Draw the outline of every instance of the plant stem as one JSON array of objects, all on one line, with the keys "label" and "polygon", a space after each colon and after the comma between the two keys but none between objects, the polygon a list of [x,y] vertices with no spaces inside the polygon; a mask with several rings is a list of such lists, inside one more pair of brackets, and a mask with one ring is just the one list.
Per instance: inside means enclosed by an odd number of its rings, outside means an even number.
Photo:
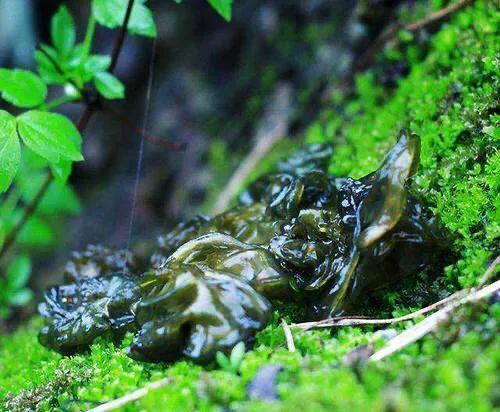
[{"label": "plant stem", "polygon": [[96,21],[91,9],[89,19],[85,36],[83,44],[84,53],[85,55],[89,55],[91,51],[96,25]]},{"label": "plant stem", "polygon": [[1,206],[2,215],[6,216],[10,214],[15,208],[20,198],[20,194],[16,189],[18,188],[13,187],[12,189]]},{"label": "plant stem", "polygon": [[46,177],[34,199],[32,201],[25,209],[23,214],[21,218],[14,226],[8,234],[6,235],[2,250],[0,252],[0,258],[2,258],[13,244],[24,226],[33,213],[34,213],[45,194],[52,180],[52,176],[50,172]]},{"label": "plant stem", "polygon": [[[0,259],[2,259],[10,248],[15,242],[20,232],[33,213],[35,212],[44,196],[53,179],[53,175],[49,172],[44,182],[30,204],[27,205],[21,218],[6,236],[4,244],[0,251]],[[112,56],[112,61],[109,71],[112,72],[115,67],[122,49],[131,13],[132,8],[134,4],[134,0],[128,0],[127,11],[121,27],[115,38]],[[91,106],[87,105],[78,122],[77,127],[81,134],[83,133],[95,110],[95,106]]]},{"label": "plant stem", "polygon": [[118,61],[119,56],[122,49],[124,40],[127,32],[128,25],[131,15],[134,4],[134,0],[129,0],[127,6],[126,12],[124,17],[124,21],[117,34],[115,38],[114,44],[111,57],[112,59],[109,69],[109,72],[113,72],[115,68]]},{"label": "plant stem", "polygon": [[64,104],[70,103],[73,102],[79,98],[75,96],[65,95],[48,102],[45,106],[44,105],[45,110],[50,111]]}]

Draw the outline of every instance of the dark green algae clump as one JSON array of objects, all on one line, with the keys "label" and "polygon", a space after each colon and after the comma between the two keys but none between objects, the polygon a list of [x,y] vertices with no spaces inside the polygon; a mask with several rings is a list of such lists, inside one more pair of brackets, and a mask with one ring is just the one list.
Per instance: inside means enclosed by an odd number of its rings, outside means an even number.
[{"label": "dark green algae clump", "polygon": [[402,132],[397,143],[388,154],[378,170],[360,179],[330,177],[323,170],[331,155],[331,149],[315,145],[307,152],[300,152],[278,167],[278,173],[262,176],[242,194],[238,206],[213,218],[199,216],[179,225],[170,233],[160,238],[157,252],[151,257],[150,270],[142,274],[132,255],[100,246],[90,246],[83,252],[74,254],[67,266],[65,276],[67,284],[51,288],[45,294],[45,302],[40,305],[40,312],[46,319],[46,325],[38,336],[43,345],[67,354],[84,349],[98,336],[109,333],[119,339],[127,330],[135,333],[128,355],[136,359],[152,361],[170,361],[184,356],[201,363],[211,362],[217,351],[228,352],[240,341],[251,342],[255,333],[270,323],[272,311],[271,301],[293,302],[305,305],[314,319],[341,315],[365,293],[421,271],[428,265],[435,250],[434,221],[427,218],[421,205],[407,194],[406,183],[418,167],[420,144],[419,137]]}]

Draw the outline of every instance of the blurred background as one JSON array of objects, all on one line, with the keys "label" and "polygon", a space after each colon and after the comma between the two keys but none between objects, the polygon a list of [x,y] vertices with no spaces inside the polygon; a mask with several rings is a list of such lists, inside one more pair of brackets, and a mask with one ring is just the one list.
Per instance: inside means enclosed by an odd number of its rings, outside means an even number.
[{"label": "blurred background", "polygon": [[[115,73],[126,86],[126,99],[109,103],[114,112],[97,112],[84,134],[83,150],[85,161],[76,164],[70,181],[80,202],[69,217],[49,219],[47,241],[34,244],[26,248],[34,259],[30,285],[37,291],[62,277],[62,267],[70,252],[81,249],[90,243],[107,243],[120,247],[127,246],[134,193],[134,186],[141,136],[133,129],[141,129],[145,123],[146,94],[150,68],[153,83],[146,129],[156,138],[185,143],[187,148],[180,152],[146,142],[137,195],[131,243],[151,242],[181,220],[196,213],[209,213],[220,192],[236,168],[253,148],[259,136],[279,123],[283,137],[276,143],[270,155],[284,156],[303,141],[307,126],[325,102],[335,97],[336,92],[349,93],[349,78],[356,60],[404,7],[412,7],[419,2],[391,0],[306,0],[294,1],[272,0],[235,0],[232,22],[227,23],[203,0],[187,0],[180,4],[170,0],[157,0],[146,3],[153,9],[158,32],[157,41],[128,35]],[[80,40],[84,35],[91,1],[73,0],[0,0],[0,67],[36,68],[33,53],[39,43],[49,42],[49,20],[61,4],[66,4],[74,15]],[[98,27],[94,43],[94,53],[111,53],[114,31]],[[400,63],[385,62],[378,72],[380,82],[391,83],[406,72]],[[79,104],[63,106],[62,111],[76,120],[83,109]]]}]

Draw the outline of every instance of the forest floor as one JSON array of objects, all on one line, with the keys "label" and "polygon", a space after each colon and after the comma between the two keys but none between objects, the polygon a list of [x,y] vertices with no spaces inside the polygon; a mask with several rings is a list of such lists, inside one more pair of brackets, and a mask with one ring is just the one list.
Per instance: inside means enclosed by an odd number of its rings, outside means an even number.
[{"label": "forest floor", "polygon": [[[126,356],[124,349],[130,341],[130,335],[118,346],[104,339],[95,342],[87,354],[64,357],[41,346],[36,339],[42,321],[37,317],[11,335],[0,338],[0,396],[7,410],[87,410],[125,396],[125,404],[118,410],[246,410],[290,411],[315,410],[494,410],[500,403],[498,322],[500,314],[497,292],[493,297],[460,307],[434,332],[379,361],[366,361],[370,354],[385,345],[388,337],[411,327],[423,319],[424,315],[392,325],[382,333],[374,326],[349,326],[318,330],[291,329],[295,351],[287,346],[281,318],[291,323],[297,319],[292,311],[276,310],[272,324],[258,334],[255,347],[245,354],[237,372],[221,369],[215,364],[203,368],[184,360],[171,364],[146,364],[134,361]],[[320,115],[307,130],[305,138],[308,143],[331,142],[335,145],[329,171],[336,175],[360,177],[376,169],[387,150],[394,144],[400,129],[405,128],[422,138],[421,166],[410,189],[428,204],[452,240],[450,261],[440,273],[426,274],[372,299],[380,309],[375,313],[378,318],[400,316],[419,309],[460,289],[478,286],[487,269],[499,254],[500,216],[499,90],[500,12],[494,2],[478,1],[458,12],[436,32],[424,47],[419,44],[412,32],[402,31],[382,54],[385,62],[405,61],[409,72],[393,81],[382,81],[374,68],[355,76],[355,95],[334,91],[328,98]],[[281,371],[269,386],[276,391],[276,401],[262,401],[247,388],[262,367],[279,364]],[[490,281],[498,275],[498,268],[491,268]],[[155,388],[146,385],[159,381]]]}]

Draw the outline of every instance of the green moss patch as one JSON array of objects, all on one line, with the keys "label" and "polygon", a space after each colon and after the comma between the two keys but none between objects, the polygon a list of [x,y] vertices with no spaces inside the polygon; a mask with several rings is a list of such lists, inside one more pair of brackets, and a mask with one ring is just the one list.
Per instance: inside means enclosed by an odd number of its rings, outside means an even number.
[{"label": "green moss patch", "polygon": [[429,53],[422,61],[413,59],[418,53],[413,46],[407,46],[406,55],[412,66],[409,75],[399,81],[393,93],[388,94],[376,83],[374,72],[368,72],[356,77],[357,97],[347,102],[343,101],[334,108],[341,113],[332,116],[333,109],[326,110],[319,121],[310,127],[308,141],[335,143],[335,149],[330,168],[332,174],[359,177],[375,169],[396,139],[400,129],[405,128],[422,138],[421,166],[415,181],[414,190],[425,199],[441,222],[454,238],[453,248],[461,257],[457,264],[446,269],[446,275],[451,283],[458,282],[462,287],[472,286],[486,269],[488,262],[499,254],[498,241],[500,234],[500,179],[497,174],[500,167],[500,118],[498,114],[499,88],[499,64],[498,57],[500,50],[498,31],[500,16],[498,9],[491,2],[479,2],[475,6],[457,15],[450,24],[446,24],[432,39]]}]

